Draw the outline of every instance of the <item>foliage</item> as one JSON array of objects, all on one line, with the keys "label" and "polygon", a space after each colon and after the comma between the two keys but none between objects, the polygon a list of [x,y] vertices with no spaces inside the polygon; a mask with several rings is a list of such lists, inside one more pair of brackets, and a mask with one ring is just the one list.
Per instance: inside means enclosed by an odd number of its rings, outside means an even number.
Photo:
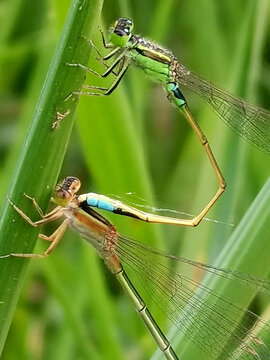
[{"label": "foliage", "polygon": [[[1,255],[11,251],[31,252],[37,237],[37,229],[32,229],[19,218],[5,200],[7,195],[31,217],[36,217],[29,200],[23,198],[24,192],[36,198],[44,210],[58,176],[74,175],[81,178],[84,192],[93,191],[112,196],[119,196],[125,201],[160,209],[167,208],[167,215],[175,216],[174,209],[196,215],[216,190],[217,184],[208,162],[193,133],[178,112],[169,102],[158,84],[154,84],[138,69],[129,69],[120,87],[110,97],[80,98],[74,129],[70,137],[75,101],[62,101],[71,91],[78,90],[84,77],[84,72],[77,68],[70,68],[64,64],[80,62],[102,72],[103,67],[94,59],[97,55],[94,51],[88,64],[90,46],[80,34],[93,38],[102,53],[107,53],[102,47],[97,25],[101,3],[97,0],[73,1],[70,9],[65,1],[38,1],[36,6],[29,0],[14,0],[1,3],[0,60],[0,104],[1,199],[3,204],[0,241]],[[32,260],[25,273],[27,262],[21,259],[1,260],[1,296],[0,301],[2,358],[41,359],[51,358],[72,359],[148,359],[156,348],[122,291],[89,246],[69,231],[58,249],[47,260]],[[99,26],[106,29],[117,17],[127,16],[133,19],[136,32],[149,37],[173,50],[179,61],[199,74],[238,95],[269,108],[269,46],[269,30],[266,26],[270,11],[266,0],[184,1],[122,1],[117,2],[105,1]],[[253,273],[265,278],[269,269],[267,259],[268,183],[263,189],[260,196],[246,212],[269,175],[269,158],[242,140],[229,129],[194,95],[185,93],[193,113],[207,137],[227,181],[228,189],[207,217],[218,221],[204,221],[197,229],[186,229],[137,223],[132,219],[109,217],[122,233],[141,241],[196,260]],[[167,319],[154,305],[145,290],[141,290],[163,329],[168,329]],[[255,293],[235,299],[233,287],[222,291],[247,308]],[[62,113],[70,109],[72,113],[64,118],[57,130],[52,131],[50,126],[58,110]],[[106,86],[112,79],[103,80],[88,74],[85,83]],[[184,350],[182,357],[187,359],[198,358],[197,350],[192,347]],[[179,333],[172,330],[174,345],[184,347]],[[39,242],[35,252],[43,252],[45,245]],[[6,335],[16,305],[16,310],[6,342]],[[257,298],[258,310],[262,311],[264,302]],[[42,232],[50,234],[54,229],[47,226]],[[16,303],[25,279],[20,300]],[[200,279],[201,274],[189,274]],[[218,288],[220,283],[211,285]]]}]

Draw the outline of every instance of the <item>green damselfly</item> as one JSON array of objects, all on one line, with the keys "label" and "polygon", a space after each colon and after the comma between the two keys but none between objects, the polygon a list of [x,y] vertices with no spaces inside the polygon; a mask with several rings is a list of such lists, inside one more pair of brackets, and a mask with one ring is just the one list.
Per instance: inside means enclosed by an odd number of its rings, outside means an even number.
[{"label": "green damselfly", "polygon": [[[185,87],[200,95],[224,121],[240,135],[266,153],[270,154],[270,112],[266,110],[247,103],[243,100],[232,95],[203,79],[178,62],[177,58],[168,50],[138,35],[132,34],[133,22],[129,19],[123,18],[119,18],[110,29],[109,34],[109,43],[107,44],[102,33],[103,44],[105,48],[114,48],[109,54],[102,58],[102,62],[108,69],[101,75],[81,64],[68,64],[72,66],[78,66],[87,71],[105,77],[111,74],[117,75],[115,80],[109,88],[85,85],[84,89],[93,89],[93,92],[86,91],[74,93],[93,96],[110,95],[116,88],[125,74],[130,65],[134,65],[140,68],[148,75],[161,83],[164,87],[171,102],[177,106],[182,112],[190,125],[195,132],[209,159],[218,181],[219,187],[216,193],[206,206],[195,218],[191,220],[191,226],[196,226],[206,214],[225,190],[226,184],[221,172],[205,136],[193,117],[180,87]],[[111,65],[106,65],[106,61],[112,58],[116,58]],[[97,48],[91,43],[101,56]]]},{"label": "green damselfly", "polygon": [[266,346],[270,336],[270,325],[254,313],[246,309],[238,307],[228,300],[223,298],[202,283],[201,284],[178,272],[174,266],[178,263],[215,275],[222,277],[223,281],[234,280],[270,294],[270,282],[256,277],[256,276],[207,265],[181,257],[169,255],[161,251],[128,238],[119,234],[116,227],[94,209],[102,210],[144,221],[148,221],[151,215],[129,206],[118,200],[94,193],[76,195],[82,183],[75,177],[68,177],[56,187],[52,200],[57,205],[49,214],[43,214],[35,199],[25,195],[30,199],[41,216],[41,220],[34,222],[19,208],[9,200],[14,209],[31,225],[35,227],[63,218],[62,224],[49,236],[40,233],[39,238],[51,242],[44,254],[31,254],[13,253],[0,256],[0,258],[14,257],[41,258],[47,257],[56,247],[68,227],[77,232],[94,247],[109,269],[115,276],[123,288],[166,359],[173,360],[179,359],[172,346],[152,316],[143,300],[131,282],[121,263],[125,264],[129,270],[133,270],[156,303],[172,322],[211,359],[217,359],[239,358],[249,360],[270,358],[270,348]]}]

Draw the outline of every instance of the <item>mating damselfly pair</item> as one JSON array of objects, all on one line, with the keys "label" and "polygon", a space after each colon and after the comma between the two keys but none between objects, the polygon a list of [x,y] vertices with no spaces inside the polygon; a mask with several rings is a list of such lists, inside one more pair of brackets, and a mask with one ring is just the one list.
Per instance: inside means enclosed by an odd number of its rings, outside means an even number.
[{"label": "mating damselfly pair", "polygon": [[[43,239],[53,241],[45,254],[49,254],[57,244],[68,226],[75,229],[93,245],[120,282],[133,302],[136,309],[167,359],[178,359],[176,354],[152,317],[140,296],[134,288],[122,267],[120,261],[126,262],[137,271],[159,305],[164,308],[168,316],[180,330],[185,330],[188,336],[205,352],[212,358],[226,359],[231,356],[235,358],[239,356],[245,359],[268,358],[270,353],[264,341],[264,336],[269,335],[269,325],[250,311],[236,306],[227,300],[221,298],[209,289],[171,270],[163,259],[181,261],[229,279],[235,279],[265,291],[269,292],[269,283],[254,276],[208,266],[189,260],[169,255],[126,238],[118,234],[114,226],[91,208],[94,207],[146,221],[191,226],[197,225],[225,189],[225,182],[205,137],[194,120],[183,96],[179,89],[179,83],[196,91],[209,102],[224,120],[233,127],[244,137],[269,153],[269,112],[259,109],[231,96],[202,80],[179,64],[170,52],[138,36],[131,34],[132,22],[127,19],[118,19],[111,32],[111,40],[116,49],[102,60],[106,61],[116,55],[116,60],[103,75],[106,76],[113,72],[117,76],[114,85],[108,90],[94,87],[108,96],[116,87],[132,61],[153,77],[163,83],[171,101],[181,109],[203,145],[215,172],[219,183],[219,188],[215,196],[195,219],[191,220],[168,218],[144,213],[124,204],[93,194],[75,195],[81,183],[74,177],[67,178],[56,190],[54,199],[58,207],[34,224],[17,206],[13,207],[32,225],[37,226],[65,216],[65,219],[58,229],[49,237],[41,235]],[[248,326],[245,321],[238,326],[237,317],[248,317]],[[207,336],[201,336],[200,332],[201,326],[208,329]],[[13,256],[36,257],[32,254],[11,254]],[[230,344],[222,343],[227,335],[231,335]],[[199,313],[198,321],[194,323],[195,313]]]},{"label": "mating damselfly pair", "polygon": [[[115,90],[131,65],[137,66],[153,79],[161,83],[168,95],[168,99],[179,108],[198,138],[211,164],[218,182],[218,190],[201,212],[191,220],[184,221],[183,225],[190,226],[197,226],[224,191],[226,187],[226,183],[208,142],[206,137],[192,115],[185,98],[180,88],[184,87],[200,95],[212,108],[224,122],[234,129],[239,135],[266,153],[270,155],[270,112],[262,108],[249,104],[242,99],[235,97],[203,79],[178,62],[177,58],[168,50],[138,35],[132,35],[133,23],[130,19],[119,18],[110,29],[109,34],[110,43],[106,43],[103,33],[101,31],[104,48],[114,48],[109,54],[103,57],[91,40],[90,43],[99,55],[101,63],[108,69],[101,75],[84,65],[80,64],[68,64],[72,66],[79,67],[94,74],[105,78],[112,74],[116,77],[109,89],[98,86],[85,85],[84,89],[93,91],[72,92],[73,95],[108,96]],[[106,65],[109,59],[114,59],[111,65]]]}]

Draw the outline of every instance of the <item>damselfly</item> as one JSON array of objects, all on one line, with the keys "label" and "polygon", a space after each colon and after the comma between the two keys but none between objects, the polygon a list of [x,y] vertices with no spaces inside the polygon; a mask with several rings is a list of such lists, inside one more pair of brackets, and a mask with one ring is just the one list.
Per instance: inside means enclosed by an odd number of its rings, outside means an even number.
[{"label": "damselfly", "polygon": [[76,231],[94,247],[109,269],[115,276],[120,283],[166,359],[173,360],[179,359],[168,340],[161,330],[146,306],[142,298],[132,284],[121,263],[124,263],[135,272],[153,299],[161,308],[177,328],[181,331],[212,359],[224,359],[241,357],[241,359],[270,359],[270,350],[267,346],[266,341],[270,334],[270,326],[257,315],[246,309],[237,306],[203,285],[174,270],[177,262],[200,269],[212,275],[220,276],[225,280],[235,280],[262,291],[270,292],[270,282],[247,274],[207,265],[181,257],[170,255],[146,245],[130,239],[119,234],[115,226],[92,208],[104,210],[144,221],[151,221],[151,214],[144,213],[121,202],[102,195],[91,193],[76,195],[81,185],[80,181],[74,177],[68,177],[57,186],[52,200],[57,206],[49,213],[44,216],[34,197],[30,198],[42,219],[34,222],[20,209],[10,201],[14,209],[32,226],[40,226],[60,218],[64,219],[59,227],[49,236],[40,233],[39,238],[52,242],[44,254],[29,254],[13,253],[1,256],[0,258],[14,257],[43,258],[48,256],[58,244],[68,227]]},{"label": "damselfly", "polygon": [[[133,23],[130,19],[122,18],[118,18],[108,33],[110,42],[107,45],[102,33],[103,44],[105,48],[115,48],[101,60],[104,65],[108,59],[116,57],[113,62],[101,76],[106,78],[110,73],[116,75],[115,80],[109,88],[105,88],[93,86],[84,86],[84,88],[96,90],[94,92],[82,91],[74,94],[93,95],[97,96],[106,95],[110,95],[116,88],[125,74],[130,65],[134,65],[140,68],[148,75],[161,83],[164,87],[171,102],[177,106],[182,112],[190,125],[195,132],[209,159],[218,181],[219,187],[216,193],[202,211],[192,221],[193,226],[197,225],[225,190],[226,184],[221,172],[205,136],[193,117],[180,87],[185,87],[200,95],[203,99],[207,101],[215,112],[230,126],[240,135],[266,153],[270,154],[270,113],[266,110],[247,103],[243,100],[233,96],[210,83],[189,70],[178,62],[177,58],[168,50],[138,35],[132,35]],[[95,74],[101,75],[81,64],[68,64],[72,66],[78,66],[85,70]]]}]

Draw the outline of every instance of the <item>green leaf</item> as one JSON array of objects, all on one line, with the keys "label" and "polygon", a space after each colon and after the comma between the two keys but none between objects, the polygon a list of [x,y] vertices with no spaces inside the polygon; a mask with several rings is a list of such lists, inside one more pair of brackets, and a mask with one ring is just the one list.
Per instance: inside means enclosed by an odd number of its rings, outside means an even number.
[{"label": "green leaf", "polygon": [[[24,192],[38,200],[41,207],[46,209],[60,169],[65,153],[73,124],[73,115],[78,101],[64,101],[73,89],[80,89],[84,79],[83,74],[79,74],[66,64],[81,61],[87,61],[90,54],[90,49],[82,39],[81,34],[89,36],[96,25],[96,21],[101,10],[102,1],[80,0],[74,0],[71,5],[59,42],[51,63],[25,142],[18,160],[8,195],[10,199],[25,211],[31,218],[36,218],[31,201],[23,197]],[[0,350],[2,351],[5,340],[22,285],[25,271],[28,260],[10,258],[1,261],[1,269],[0,284],[1,292],[0,321],[1,325],[0,336]],[[0,218],[0,253],[4,255],[12,252],[31,253],[37,240],[38,229],[32,228],[22,219],[6,201]],[[62,114],[69,112],[58,128],[53,130],[52,125],[57,116],[57,112]]]}]

